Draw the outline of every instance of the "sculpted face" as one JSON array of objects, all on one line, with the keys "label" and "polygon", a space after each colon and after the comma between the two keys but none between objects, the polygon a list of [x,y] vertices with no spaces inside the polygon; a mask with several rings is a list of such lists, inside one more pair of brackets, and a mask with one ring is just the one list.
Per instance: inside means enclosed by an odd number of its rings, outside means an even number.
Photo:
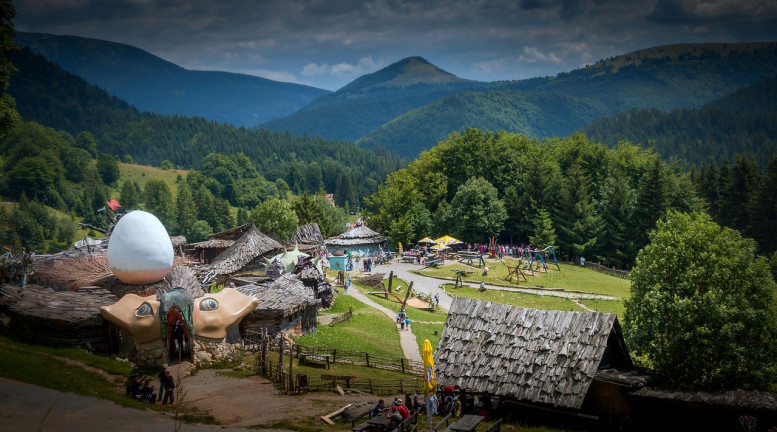
[{"label": "sculpted face", "polygon": [[242,318],[255,309],[259,302],[257,298],[247,296],[232,288],[224,288],[221,292],[214,294],[208,294],[195,300],[193,313],[194,333],[199,336],[211,338],[222,338],[226,336],[228,329],[238,323]]},{"label": "sculpted face", "polygon": [[108,306],[101,306],[100,312],[104,319],[114,324],[130,333],[135,341],[141,343],[149,342],[161,338],[161,331],[159,309],[160,304],[153,295],[144,298],[134,294],[127,294],[115,304]]}]

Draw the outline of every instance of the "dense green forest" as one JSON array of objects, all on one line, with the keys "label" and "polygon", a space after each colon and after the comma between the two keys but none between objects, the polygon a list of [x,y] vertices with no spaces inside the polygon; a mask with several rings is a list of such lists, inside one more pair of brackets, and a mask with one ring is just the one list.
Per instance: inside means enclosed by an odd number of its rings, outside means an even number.
[{"label": "dense green forest", "polygon": [[[600,61],[582,68],[553,76],[520,80],[483,83],[463,80],[439,70],[433,77],[401,65],[427,63],[423,59],[413,62],[408,59],[356,80],[338,91],[321,97],[299,111],[263,125],[271,130],[358,141],[362,146],[370,148],[382,147],[406,157],[414,157],[445,139],[449,133],[470,127],[519,133],[540,138],[564,136],[602,115],[612,115],[635,108],[667,110],[698,107],[738,89],[777,73],[777,42],[724,44],[685,44],[650,48]],[[468,111],[451,113],[450,104],[457,105]],[[506,116],[505,111],[515,110],[517,119]]]},{"label": "dense green forest", "polygon": [[[375,149],[388,149],[399,154],[415,156],[430,143],[436,143],[441,136],[470,127],[486,130],[523,131],[523,135],[545,137],[557,135],[562,136],[574,132],[585,122],[592,120],[605,110],[602,104],[596,101],[577,98],[558,93],[507,91],[463,92],[442,98],[400,116],[367,134],[357,142],[360,147]],[[447,121],[438,122],[442,117]]]},{"label": "dense green forest", "polygon": [[581,134],[540,140],[517,134],[468,129],[452,135],[405,168],[393,173],[367,201],[368,219],[373,226],[405,244],[411,244],[423,237],[450,234],[467,242],[483,243],[495,235],[504,243],[555,247],[556,254],[566,259],[584,256],[618,268],[631,268],[638,251],[648,243],[648,233],[668,210],[708,212],[722,225],[734,228],[757,240],[763,254],[775,253],[777,233],[772,222],[777,216],[777,157],[772,157],[767,168],[761,171],[753,160],[740,155],[732,165],[711,162],[689,172],[682,170],[678,164],[664,161],[657,153],[624,142],[611,150]]},{"label": "dense green forest", "polygon": [[652,148],[665,158],[676,158],[685,162],[686,166],[702,164],[712,158],[720,164],[727,159],[732,160],[739,154],[746,154],[763,168],[777,149],[777,76],[773,76],[753,85],[745,87],[702,108],[674,110],[666,112],[655,109],[637,109],[597,119],[583,130],[592,139],[613,147],[620,141],[626,141]]},{"label": "dense green forest", "polygon": [[[122,101],[113,97],[27,50],[23,49],[13,53],[11,58],[19,72],[12,75],[8,92],[15,98],[18,111],[26,121],[35,121],[74,136],[88,130],[94,137],[101,152],[138,163],[159,166],[163,160],[183,169],[199,168],[204,157],[211,153],[230,155],[241,153],[249,158],[264,177],[273,181],[281,178],[294,193],[315,193],[323,190],[334,194],[338,205],[344,206],[347,201],[352,209],[360,205],[360,198],[373,192],[388,173],[406,165],[407,161],[384,152],[375,152],[359,148],[352,143],[325,140],[317,137],[297,136],[240,128],[195,117],[167,116],[139,112]],[[225,195],[235,205],[239,205],[239,200]]]}]

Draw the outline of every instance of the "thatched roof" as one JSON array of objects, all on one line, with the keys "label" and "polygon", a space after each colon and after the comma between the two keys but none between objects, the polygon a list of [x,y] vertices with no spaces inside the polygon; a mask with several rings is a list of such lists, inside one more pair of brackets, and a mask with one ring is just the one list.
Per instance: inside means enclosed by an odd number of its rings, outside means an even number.
[{"label": "thatched roof", "polygon": [[225,249],[231,246],[235,243],[235,240],[225,239],[210,239],[204,241],[190,244],[189,247],[196,249],[218,249],[222,248]]},{"label": "thatched roof", "polygon": [[268,284],[256,285],[248,285],[237,287],[237,290],[246,295],[259,298],[259,304],[252,313],[264,313],[279,314],[283,316],[289,316],[294,314],[308,306],[311,303],[317,302],[312,297],[311,290],[305,287],[301,280],[296,275],[290,274],[285,274],[275,281]]},{"label": "thatched roof", "polygon": [[175,248],[181,247],[186,245],[187,244],[187,240],[185,236],[181,235],[177,236],[170,236],[170,239],[173,246]]},{"label": "thatched roof", "polygon": [[248,231],[253,224],[251,223],[240,225],[240,226],[216,233],[211,234],[208,236],[212,239],[228,239],[235,240],[241,237],[244,233]]},{"label": "thatched roof", "polygon": [[350,246],[366,244],[379,244],[387,241],[386,237],[383,236],[364,225],[356,225],[338,236],[330,238],[325,241],[326,245],[341,246]]},{"label": "thatched roof", "polygon": [[261,233],[252,223],[243,236],[238,239],[230,247],[213,259],[208,269],[215,271],[215,274],[229,274],[238,271],[257,257],[282,248],[282,245],[270,237]]},{"label": "thatched roof", "polygon": [[602,365],[606,349],[608,361],[631,367],[616,314],[558,311],[523,308],[472,299],[456,297],[452,305],[435,356],[438,382],[515,399],[556,406],[579,409],[598,370]]},{"label": "thatched roof", "polygon": [[310,223],[308,224],[299,226],[294,236],[284,244],[288,247],[298,246],[299,250],[304,250],[319,247],[324,245],[324,238],[317,223]]}]

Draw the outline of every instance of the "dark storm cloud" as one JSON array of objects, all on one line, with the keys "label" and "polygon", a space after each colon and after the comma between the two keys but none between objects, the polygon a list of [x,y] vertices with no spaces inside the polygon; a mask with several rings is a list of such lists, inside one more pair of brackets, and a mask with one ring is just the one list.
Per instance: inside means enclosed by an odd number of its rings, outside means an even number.
[{"label": "dark storm cloud", "polygon": [[549,75],[573,69],[597,60],[651,46],[673,43],[715,41],[775,40],[776,0],[499,0],[264,0],[260,1],[180,0],[26,0],[17,2],[16,30],[75,35],[131,44],[187,68],[233,71],[332,89],[408,56],[418,55],[458,76],[485,81]]}]

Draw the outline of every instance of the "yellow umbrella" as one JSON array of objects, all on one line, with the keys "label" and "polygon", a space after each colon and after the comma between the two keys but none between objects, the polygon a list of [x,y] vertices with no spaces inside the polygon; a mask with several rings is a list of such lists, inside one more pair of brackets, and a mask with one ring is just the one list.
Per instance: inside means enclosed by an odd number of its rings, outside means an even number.
[{"label": "yellow umbrella", "polygon": [[435,242],[440,243],[447,245],[454,243],[458,243],[460,241],[448,235],[445,235],[435,240]]},{"label": "yellow umbrella", "polygon": [[419,243],[432,244],[436,241],[428,237],[425,237],[423,238],[416,243]]},{"label": "yellow umbrella", "polygon": [[424,376],[424,391],[427,396],[435,393],[437,386],[437,382],[434,371],[434,363],[431,343],[427,338],[424,342],[422,352],[422,357],[426,372]]}]

